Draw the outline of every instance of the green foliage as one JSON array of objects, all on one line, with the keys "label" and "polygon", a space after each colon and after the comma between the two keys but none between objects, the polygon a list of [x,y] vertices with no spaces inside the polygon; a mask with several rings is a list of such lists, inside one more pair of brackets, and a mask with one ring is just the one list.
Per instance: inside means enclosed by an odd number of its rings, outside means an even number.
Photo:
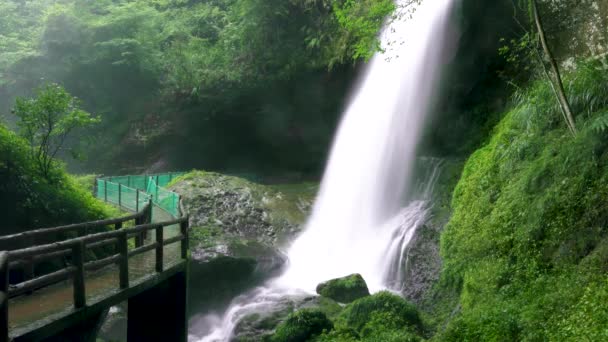
[{"label": "green foliage", "polygon": [[[86,169],[104,173],[114,167],[131,170],[162,154],[174,156],[171,161],[174,168],[206,168],[240,172],[249,168],[271,167],[275,165],[309,173],[317,172],[324,155],[353,72],[351,66],[364,49],[354,47],[360,45],[371,49],[391,1],[366,1],[362,4],[335,2],[335,7],[342,10],[340,24],[332,0],[224,0],[202,1],[137,0],[94,1],[56,0],[29,1],[19,6],[13,0],[0,0],[0,112],[6,112],[5,103],[12,103],[15,97],[26,95],[43,80],[60,83],[86,103],[89,111],[100,114],[104,119],[99,129],[83,131],[83,136],[93,138],[98,142],[87,151],[96,158],[87,162]],[[196,147],[204,158],[198,163],[178,152]],[[167,138],[174,139],[170,147],[163,143]],[[311,157],[304,159],[295,157],[304,153]],[[217,132],[233,132],[228,136]],[[191,137],[180,140],[177,135]]]},{"label": "green foliage", "polygon": [[333,327],[332,322],[322,312],[314,310],[299,310],[289,315],[285,322],[281,323],[277,328],[275,334],[272,336],[271,341],[276,342],[303,342],[308,341],[315,336],[319,335],[325,331],[330,331]]},{"label": "green foliage", "polygon": [[585,320],[599,329],[590,329],[590,336],[605,336],[607,324],[605,310],[592,303],[590,297],[602,298],[606,288],[608,253],[606,219],[608,208],[608,160],[606,139],[587,124],[605,113],[608,95],[604,88],[608,81],[605,71],[583,66],[567,78],[566,83],[582,129],[575,138],[568,137],[548,83],[539,82],[517,94],[513,108],[496,128],[488,144],[474,153],[466,164],[462,177],[454,192],[452,204],[454,213],[442,237],[442,252],[445,262],[443,284],[445,291],[459,291],[460,313],[439,336],[438,340],[540,340],[549,336],[550,340],[585,339],[586,333],[574,326]]},{"label": "green foliage", "polygon": [[381,50],[380,43],[376,37],[382,26],[387,16],[395,11],[395,5],[393,1],[389,0],[367,0],[361,1],[348,0],[344,1],[334,1],[333,8],[337,19],[341,27],[347,32],[347,36],[354,40],[354,44],[347,44],[349,51],[345,54],[351,56],[355,59],[363,58],[368,59],[376,52]]},{"label": "green foliage", "polygon": [[0,230],[5,234],[16,233],[31,229],[102,219],[117,214],[116,210],[112,210],[94,198],[89,190],[80,186],[74,178],[70,177],[57,165],[53,164],[49,170],[47,178],[41,175],[36,163],[30,156],[30,150],[26,141],[0,124],[0,205],[3,209],[3,218],[0,224]]},{"label": "green foliage", "polygon": [[415,341],[419,341],[424,328],[422,321],[415,307],[400,297],[385,291],[354,301],[345,308],[335,321],[335,329],[319,337],[318,341]]},{"label": "green foliage", "polygon": [[[40,172],[45,178],[49,179],[51,168],[57,154],[63,148],[67,138],[77,129],[88,127],[100,122],[100,119],[81,109],[79,100],[73,97],[62,87],[56,84],[50,84],[36,90],[36,98],[17,98],[13,112],[20,120],[17,124],[20,134],[29,142],[32,156]],[[71,155],[76,156],[73,149]]]}]

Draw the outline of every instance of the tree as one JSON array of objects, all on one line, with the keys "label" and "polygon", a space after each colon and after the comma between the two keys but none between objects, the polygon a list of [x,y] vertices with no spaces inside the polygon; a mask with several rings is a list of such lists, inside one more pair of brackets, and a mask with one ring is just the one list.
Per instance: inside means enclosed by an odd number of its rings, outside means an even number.
[{"label": "tree", "polygon": [[[517,7],[514,7],[514,14],[513,18],[523,32],[519,39],[511,39],[509,44],[500,48],[500,53],[506,57],[507,61],[518,69],[522,66],[526,69],[517,71],[518,76],[529,75],[528,71],[535,67],[543,73],[549,83],[554,94],[567,127],[574,136],[577,132],[571,105],[567,97],[558,63],[554,53],[549,44],[548,37],[552,33],[555,39],[556,21],[561,21],[563,8],[551,7],[544,7],[551,12],[549,27],[550,31],[552,27],[554,31],[547,34],[547,29],[541,14],[537,0],[513,0],[521,5],[521,9],[524,9],[531,26],[524,25],[520,22]],[[557,31],[563,31],[567,29],[574,30],[574,28],[560,26]],[[506,41],[503,37],[502,41]]]},{"label": "tree", "polygon": [[43,178],[49,179],[49,172],[58,153],[63,149],[67,139],[76,129],[89,127],[100,122],[100,119],[81,109],[81,104],[79,100],[71,95],[61,86],[57,84],[49,84],[36,90],[36,98],[17,98],[13,112],[19,119],[18,126],[20,135],[24,137],[30,144],[31,154]]},{"label": "tree", "polygon": [[542,20],[538,8],[536,0],[530,0],[531,11],[538,33],[539,40],[546,59],[550,65],[551,75],[547,71],[547,76],[555,93],[566,122],[570,131],[575,135],[577,132],[575,122],[573,116],[571,107],[564,89],[563,83],[559,69],[559,67],[551,50],[548,44]]}]

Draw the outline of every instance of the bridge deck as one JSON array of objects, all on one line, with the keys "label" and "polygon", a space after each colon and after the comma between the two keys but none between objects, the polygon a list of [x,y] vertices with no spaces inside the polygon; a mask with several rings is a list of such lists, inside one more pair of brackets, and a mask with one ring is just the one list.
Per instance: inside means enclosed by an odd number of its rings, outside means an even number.
[{"label": "bridge deck", "polygon": [[[10,336],[14,337],[22,335],[26,332],[36,328],[41,321],[66,315],[73,311],[73,284],[70,279],[36,291],[29,295],[20,296],[9,300],[9,322]],[[119,288],[119,274],[117,265],[112,265],[93,272],[86,272],[85,279],[85,286],[88,304],[94,303],[115,294]],[[155,249],[129,258],[129,276],[130,284],[140,283],[155,274],[155,264],[156,260]],[[180,243],[174,243],[164,247],[164,256],[163,261],[164,269],[168,269],[182,262]],[[152,211],[152,223],[158,223],[170,221],[175,219],[161,208],[155,207]],[[180,232],[179,224],[165,227],[165,239],[177,236]],[[155,241],[155,237],[151,237],[146,240],[146,244]]]}]

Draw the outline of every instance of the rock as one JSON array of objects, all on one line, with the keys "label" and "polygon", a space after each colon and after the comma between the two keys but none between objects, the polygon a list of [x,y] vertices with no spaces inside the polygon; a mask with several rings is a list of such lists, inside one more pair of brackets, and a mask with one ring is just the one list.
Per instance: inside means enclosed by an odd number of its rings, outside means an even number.
[{"label": "rock", "polygon": [[360,298],[370,295],[366,282],[360,274],[353,274],[346,277],[334,279],[320,284],[317,286],[316,291],[319,295],[329,298],[341,303],[349,303]]},{"label": "rock", "polygon": [[219,242],[215,245],[206,249],[197,249],[192,252],[192,260],[190,264],[190,281],[189,302],[190,307],[198,313],[220,309],[229,303],[231,299],[250,288],[258,285],[268,278],[280,271],[286,260],[286,256],[274,248],[255,241],[245,240],[231,240]]},{"label": "rock", "polygon": [[190,227],[218,228],[223,234],[227,234],[264,243],[268,245],[276,245],[285,241],[289,241],[301,228],[307,217],[313,202],[318,186],[312,183],[291,185],[269,186],[254,183],[241,178],[210,172],[194,171],[175,180],[169,188],[181,195],[185,209],[190,214]]},{"label": "rock", "polygon": [[299,294],[291,294],[286,294],[270,303],[265,307],[249,314],[240,319],[234,330],[233,341],[268,341],[274,333],[276,329],[294,313],[300,310],[316,311],[320,312],[326,317],[332,319],[338,316],[343,308],[336,302],[328,298]]},{"label": "rock", "polygon": [[275,333],[270,340],[273,342],[304,342],[323,333],[333,329],[333,324],[322,311],[305,309],[290,314],[285,321],[278,326]]},{"label": "rock", "polygon": [[407,329],[419,333],[424,332],[424,326],[422,320],[416,307],[402,298],[387,291],[383,291],[373,295],[362,298],[348,305],[340,315],[340,319],[348,328],[353,330],[360,334],[364,333],[367,324],[373,322],[375,317],[383,317],[382,327],[388,329]]},{"label": "rock", "polygon": [[185,211],[189,212],[191,232],[190,236],[191,264],[189,302],[192,312],[200,315],[212,310],[219,310],[237,295],[256,286],[280,270],[287,259],[280,251],[279,247],[282,242],[291,240],[305,221],[317,190],[317,185],[312,183],[284,186],[268,186],[254,183],[241,178],[211,172],[195,171],[178,178],[168,188],[181,195]]}]

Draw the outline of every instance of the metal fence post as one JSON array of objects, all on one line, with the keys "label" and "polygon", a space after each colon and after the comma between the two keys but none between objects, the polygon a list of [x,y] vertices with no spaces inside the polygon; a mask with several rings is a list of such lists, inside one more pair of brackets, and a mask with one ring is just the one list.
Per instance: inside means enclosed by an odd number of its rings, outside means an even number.
[{"label": "metal fence post", "polygon": [[104,201],[107,202],[107,186],[108,182],[104,180],[103,182],[104,184]]},{"label": "metal fence post", "polygon": [[119,183],[118,188],[118,201],[119,207],[122,206],[122,194],[121,196],[122,190],[122,183]]}]

